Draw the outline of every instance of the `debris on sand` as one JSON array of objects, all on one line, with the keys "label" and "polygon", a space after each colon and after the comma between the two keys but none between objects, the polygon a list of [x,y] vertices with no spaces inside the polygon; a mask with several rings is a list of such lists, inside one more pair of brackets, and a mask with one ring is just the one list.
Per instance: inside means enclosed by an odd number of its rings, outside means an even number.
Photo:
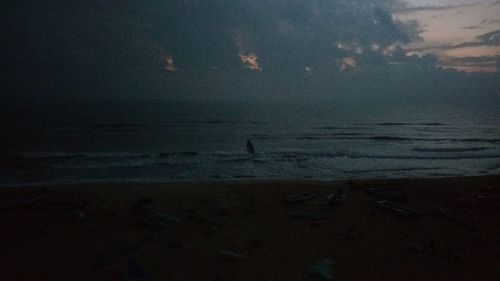
[{"label": "debris on sand", "polygon": [[85,212],[80,210],[74,210],[76,211],[72,211],[69,215],[70,219],[74,221],[75,222],[85,222],[87,218],[87,217]]},{"label": "debris on sand", "polygon": [[387,200],[377,200],[376,202],[378,207],[387,210],[394,212],[399,215],[405,217],[410,218],[414,218],[420,216],[422,213],[419,211],[415,210],[403,205],[397,204]]},{"label": "debris on sand", "polygon": [[174,223],[179,221],[179,218],[171,214],[159,212],[155,212],[152,216],[155,220],[161,223]]},{"label": "debris on sand", "polygon": [[339,189],[334,193],[330,194],[327,199],[328,199],[328,204],[332,206],[340,205],[341,204],[345,201],[346,197],[346,196],[345,192],[341,189]]},{"label": "debris on sand", "polygon": [[333,263],[331,259],[326,258],[315,262],[314,264],[309,267],[307,275],[305,279],[305,280],[310,281],[332,281],[334,280],[333,275],[333,271],[332,267]]},{"label": "debris on sand", "polygon": [[307,201],[312,199],[316,197],[318,193],[318,191],[316,190],[310,190],[312,191],[307,191],[295,192],[288,194],[285,201],[288,203],[297,203]]},{"label": "debris on sand", "polygon": [[244,259],[247,256],[243,256],[245,255],[232,251],[226,250],[222,250],[218,252],[217,255],[219,258],[220,259],[224,261],[232,261]]},{"label": "debris on sand", "polygon": [[140,227],[143,228],[153,230],[161,230],[166,228],[168,224],[173,224],[179,221],[179,218],[173,215],[165,213],[157,212],[156,212],[145,216],[144,216],[139,219],[135,222],[135,225]]}]

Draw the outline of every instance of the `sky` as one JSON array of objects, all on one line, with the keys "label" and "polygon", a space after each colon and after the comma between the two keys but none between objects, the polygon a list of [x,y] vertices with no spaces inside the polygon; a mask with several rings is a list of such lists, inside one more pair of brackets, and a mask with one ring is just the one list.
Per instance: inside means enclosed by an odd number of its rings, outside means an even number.
[{"label": "sky", "polygon": [[225,99],[235,100],[274,99],[293,99],[298,101],[330,99],[338,101],[349,100],[368,102],[420,101],[428,98],[446,100],[453,94],[455,100],[476,99],[480,96],[482,101],[498,97],[500,88],[497,69],[499,64],[500,3],[495,0],[482,1],[412,0],[408,3],[395,0],[312,0],[308,1],[298,0],[151,0],[146,2],[99,0],[6,1],[2,3],[0,35],[4,40],[0,46],[3,62],[0,68],[5,89],[0,97],[3,104],[29,112],[28,106],[50,107],[53,101],[69,104],[97,101],[140,100],[151,101]]},{"label": "sky", "polygon": [[[422,30],[420,34],[422,40],[409,43],[404,46],[409,51],[415,50],[418,54],[430,52],[436,53],[440,58],[440,65],[466,71],[485,71],[492,72],[497,71],[496,64],[500,57],[500,1],[493,0],[408,0],[408,8],[395,13],[395,17],[399,20],[406,21],[417,20]],[[485,34],[491,34],[485,38],[480,37]]]}]

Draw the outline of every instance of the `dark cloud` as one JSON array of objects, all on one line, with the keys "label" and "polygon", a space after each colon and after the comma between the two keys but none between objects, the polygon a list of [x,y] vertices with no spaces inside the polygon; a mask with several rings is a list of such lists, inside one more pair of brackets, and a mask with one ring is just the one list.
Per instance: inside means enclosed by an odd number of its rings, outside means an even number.
[{"label": "dark cloud", "polygon": [[500,30],[494,30],[496,31],[489,32],[481,35],[477,37],[478,41],[468,42],[464,42],[457,44],[450,45],[450,44],[441,45],[433,46],[428,46],[416,48],[408,48],[407,51],[410,52],[422,52],[434,50],[447,50],[463,48],[468,47],[494,46],[500,45]]},{"label": "dark cloud", "polygon": [[481,21],[481,24],[493,24],[500,23],[500,20],[498,19],[493,19],[489,18],[491,19],[485,19]]},{"label": "dark cloud", "polygon": [[460,27],[463,29],[480,29],[487,28],[488,24],[489,25],[500,23],[500,20],[494,19],[483,19],[480,23],[475,25],[466,26]]},{"label": "dark cloud", "polygon": [[448,65],[465,66],[486,66],[495,67],[498,61],[500,61],[500,56],[486,56],[482,57],[456,57],[448,58]]},{"label": "dark cloud", "polygon": [[[408,49],[405,51],[410,52],[423,53],[433,51],[444,51],[456,49],[466,48],[470,48],[488,46],[500,46],[500,30],[495,31],[489,32],[481,35],[477,37],[478,41],[470,42],[464,42],[459,44],[451,45],[428,46],[420,48],[414,48]],[[494,68],[500,61],[500,56],[476,56],[472,57],[447,57],[444,61],[440,62],[441,65],[448,66],[465,66],[486,67],[490,67]]]},{"label": "dark cloud", "polygon": [[[386,8],[394,4],[391,0],[368,0],[361,3],[342,0],[333,1],[315,0],[237,1],[223,0],[205,1],[197,0],[187,1],[175,0],[167,1],[153,0],[145,2],[129,1],[55,1],[8,2],[3,17],[5,24],[0,34],[6,41],[1,50],[5,58],[3,71],[10,85],[10,92],[67,97],[102,96],[117,98],[154,92],[158,95],[168,92],[172,96],[183,83],[193,85],[214,82],[210,86],[231,84],[226,80],[236,73],[248,76],[248,71],[242,65],[242,56],[254,56],[262,72],[295,75],[308,66],[318,71],[338,71],[337,65],[343,57],[352,55],[354,51],[336,48],[339,43],[365,48],[375,43],[383,48],[398,41],[409,41],[409,37],[392,18]],[[200,86],[189,92],[195,92],[204,87]]]},{"label": "dark cloud", "polygon": [[476,6],[480,4],[480,2],[474,2],[476,3],[462,4],[453,5],[435,6],[419,6],[413,7],[407,4],[408,5],[401,6],[395,9],[394,12],[397,13],[403,14],[416,12],[425,11],[435,11],[450,10],[462,8],[467,7],[471,7]]},{"label": "dark cloud", "polygon": [[489,32],[479,36],[478,37],[482,42],[488,45],[500,45],[500,30],[494,30],[496,31]]},{"label": "dark cloud", "polygon": [[[397,47],[400,43],[418,39],[419,27],[417,22],[395,22],[390,12],[399,2],[390,0],[366,0],[359,2],[343,0],[277,0],[273,1],[255,0],[197,0],[183,1],[179,0],[119,1],[76,0],[72,1],[55,0],[51,1],[8,2],[3,17],[5,24],[0,31],[5,40],[1,50],[5,58],[2,67],[2,76],[7,82],[4,97],[22,102],[26,98],[52,98],[73,101],[88,99],[118,100],[125,99],[188,99],[278,97],[309,95],[313,96],[344,95],[366,95],[367,88],[383,93],[383,86],[390,88],[400,80],[408,83],[406,76],[418,75],[422,79],[436,76],[436,58],[432,56],[408,57],[403,49]],[[359,79],[365,80],[367,85],[357,85]],[[347,68],[341,69],[347,63],[351,66]]]},{"label": "dark cloud", "polygon": [[480,29],[484,29],[485,27],[481,25],[472,25],[468,26],[463,26],[459,28],[464,29],[473,29],[471,30]]},{"label": "dark cloud", "polygon": [[496,1],[494,2],[487,7],[490,8],[497,5],[500,5],[500,1]]}]

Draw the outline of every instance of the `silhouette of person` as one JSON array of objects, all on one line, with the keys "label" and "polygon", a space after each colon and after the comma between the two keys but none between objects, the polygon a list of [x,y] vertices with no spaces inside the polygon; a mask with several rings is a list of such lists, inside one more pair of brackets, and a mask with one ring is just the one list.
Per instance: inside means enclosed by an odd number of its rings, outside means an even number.
[{"label": "silhouette of person", "polygon": [[249,140],[248,139],[246,145],[248,153],[252,154],[256,154],[255,153],[254,147],[251,141]]}]

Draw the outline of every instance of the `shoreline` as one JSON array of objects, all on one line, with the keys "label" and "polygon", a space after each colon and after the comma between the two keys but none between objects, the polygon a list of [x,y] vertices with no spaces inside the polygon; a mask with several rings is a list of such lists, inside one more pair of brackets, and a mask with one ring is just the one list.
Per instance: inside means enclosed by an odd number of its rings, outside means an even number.
[{"label": "shoreline", "polygon": [[[320,260],[330,259],[335,280],[498,280],[500,257],[500,175],[466,177],[358,180],[336,181],[240,181],[138,184],[90,184],[21,188],[0,188],[0,202],[23,198],[36,191],[45,192],[36,202],[0,210],[0,269],[5,280],[122,280],[129,260],[133,257],[151,280],[304,280],[311,265]],[[377,201],[385,200],[418,212],[418,216],[406,216],[392,209],[382,208]],[[302,191],[315,191],[317,196],[299,203],[286,203],[287,196]],[[346,194],[345,201],[332,206],[326,198],[340,189]],[[367,191],[374,187],[383,193]]]},{"label": "shoreline", "polygon": [[141,185],[151,186],[164,185],[183,185],[204,184],[208,185],[229,184],[256,184],[260,183],[264,184],[281,183],[300,183],[313,184],[349,182],[384,182],[399,181],[406,182],[421,181],[448,180],[459,179],[492,178],[500,177],[498,172],[493,174],[462,175],[438,176],[428,176],[396,177],[351,178],[339,179],[290,179],[257,179],[253,178],[243,179],[225,179],[203,180],[162,181],[120,181],[116,180],[110,181],[85,181],[72,183],[70,182],[47,182],[20,184],[4,185],[0,185],[0,190],[5,189],[11,189],[20,188],[25,189],[45,187],[63,187],[67,188],[71,187],[94,186],[128,186],[132,185],[136,186]]}]

